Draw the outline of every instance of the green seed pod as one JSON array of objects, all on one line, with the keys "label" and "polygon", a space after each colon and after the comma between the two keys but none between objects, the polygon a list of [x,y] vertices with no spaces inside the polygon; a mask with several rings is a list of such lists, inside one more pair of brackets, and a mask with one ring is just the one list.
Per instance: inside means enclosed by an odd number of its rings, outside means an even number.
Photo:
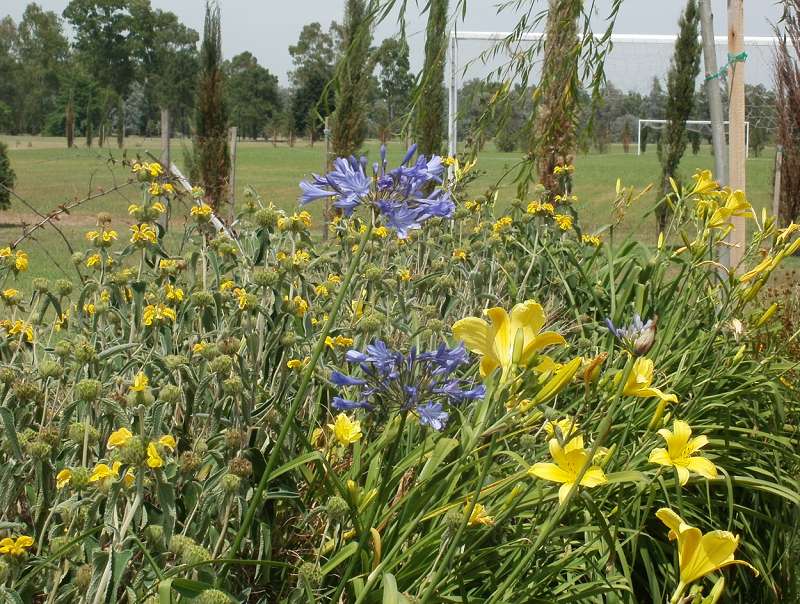
[{"label": "green seed pod", "polygon": [[177,557],[182,556],[185,549],[188,547],[196,545],[195,541],[191,538],[180,534],[176,534],[171,537],[169,545],[169,551]]},{"label": "green seed pod", "polygon": [[205,346],[205,347],[200,354],[206,360],[210,361],[216,358],[220,353],[219,349],[216,343],[212,343]]},{"label": "green seed pod", "polygon": [[210,371],[217,374],[229,374],[233,366],[233,358],[227,355],[223,354],[212,360],[209,364]]},{"label": "green seed pod", "polygon": [[382,326],[384,321],[384,317],[381,313],[375,312],[370,312],[362,317],[358,324],[358,331],[365,334],[370,334],[379,330]]},{"label": "green seed pod", "polygon": [[241,478],[235,474],[229,473],[222,477],[222,479],[220,484],[223,491],[227,493],[234,493],[239,491],[241,483]]},{"label": "green seed pod", "polygon": [[240,340],[234,337],[225,337],[227,338],[222,338],[216,343],[221,353],[227,355],[232,355],[236,354],[240,346]]},{"label": "green seed pod", "polygon": [[54,348],[54,352],[59,358],[63,359],[72,355],[72,344],[67,340],[62,340],[57,342]]},{"label": "green seed pod", "polygon": [[74,386],[74,395],[77,400],[88,402],[93,402],[100,398],[102,390],[102,385],[98,380],[92,379],[83,379]]},{"label": "green seed pod", "polygon": [[17,381],[12,384],[12,391],[15,397],[20,403],[38,402],[44,399],[44,393],[36,384],[26,381]]},{"label": "green seed pod", "polygon": [[244,388],[242,380],[237,376],[233,376],[223,381],[223,392],[227,394],[236,396],[242,393]]},{"label": "green seed pod", "polygon": [[229,464],[229,472],[241,478],[246,478],[252,475],[253,470],[252,463],[248,460],[242,457],[234,457]]},{"label": "green seed pod", "polygon": [[159,394],[159,399],[169,404],[176,404],[181,400],[182,394],[181,388],[173,384],[167,384],[160,389]]},{"label": "green seed pod", "polygon": [[233,428],[225,430],[225,443],[228,448],[237,450],[242,448],[247,444],[248,434],[246,431]]},{"label": "green seed pod", "polygon": [[144,440],[139,436],[132,436],[125,445],[119,448],[119,460],[122,464],[129,465],[136,467],[143,466],[147,457],[147,446]]},{"label": "green seed pod", "polygon": [[199,308],[203,308],[208,307],[213,305],[214,301],[213,294],[207,291],[196,291],[191,296],[191,301],[192,305]]},{"label": "green seed pod", "polygon": [[70,295],[73,290],[73,284],[71,280],[65,279],[58,279],[54,285],[56,293],[61,297],[65,297]]},{"label": "green seed pod", "polygon": [[280,276],[278,272],[273,269],[259,269],[253,272],[253,280],[256,285],[260,287],[269,288],[273,287],[278,283]]},{"label": "green seed pod", "polygon": [[464,514],[460,508],[453,508],[446,513],[444,517],[444,525],[448,531],[453,532],[457,530],[464,523],[465,519]]},{"label": "green seed pod", "polygon": [[170,371],[174,371],[183,365],[189,365],[189,359],[184,355],[179,355],[168,355],[164,357],[165,364]]},{"label": "green seed pod", "polygon": [[45,278],[36,278],[32,280],[32,285],[35,291],[39,292],[41,294],[46,294],[49,290],[49,280]]},{"label": "green seed pod", "polygon": [[322,583],[324,576],[320,568],[317,564],[310,562],[303,562],[298,568],[298,583],[304,579],[308,582],[312,589],[318,588]]},{"label": "green seed pod", "polygon": [[70,479],[70,486],[73,490],[78,491],[85,489],[89,484],[90,473],[89,469],[81,467],[71,468],[72,475]]},{"label": "green seed pod", "polygon": [[87,429],[89,431],[88,438],[88,444],[93,445],[98,443],[100,438],[100,434],[98,430],[89,424],[81,422],[73,422],[68,429],[68,436],[69,440],[78,445],[83,446],[85,436],[84,434]]},{"label": "green seed pod", "polygon": [[332,523],[340,524],[349,517],[350,510],[346,501],[342,498],[338,496],[332,496],[328,498],[325,509],[329,519]]},{"label": "green seed pod", "polygon": [[519,446],[521,451],[525,453],[533,453],[535,450],[537,445],[537,441],[534,435],[530,434],[523,434],[519,440]]},{"label": "green seed pod", "polygon": [[145,538],[150,545],[155,547],[160,550],[163,549],[164,541],[164,531],[162,525],[152,524],[145,527],[144,534]]},{"label": "green seed pod", "polygon": [[4,367],[0,369],[0,383],[7,385],[12,383],[16,378],[16,370],[10,367]]},{"label": "green seed pod", "polygon": [[291,331],[287,331],[287,332],[283,334],[280,340],[281,345],[285,347],[290,347],[296,343],[299,339],[295,333]]},{"label": "green seed pod", "polygon": [[233,602],[229,596],[220,590],[214,589],[209,589],[200,593],[197,597],[193,599],[193,604],[229,604]]},{"label": "green seed pod", "polygon": [[193,472],[201,465],[202,461],[201,457],[193,451],[184,451],[179,458],[179,468],[182,473],[189,474]]},{"label": "green seed pod", "polygon": [[208,450],[208,445],[205,439],[198,439],[195,443],[193,448],[196,453],[201,456],[205,455]]},{"label": "green seed pod", "polygon": [[93,570],[91,564],[82,564],[77,570],[75,576],[74,581],[79,593],[85,593],[88,588],[92,578]]},{"label": "green seed pod", "polygon": [[45,459],[49,457],[52,451],[52,447],[48,444],[39,440],[32,440],[25,448],[27,453],[34,459]]},{"label": "green seed pod", "polygon": [[211,553],[203,546],[196,544],[191,544],[184,547],[181,555],[181,559],[184,564],[192,565],[210,561],[212,558]]},{"label": "green seed pod", "polygon": [[48,426],[42,428],[39,432],[38,436],[39,440],[48,444],[52,447],[54,447],[58,445],[60,441],[60,431],[57,427],[53,426]]},{"label": "green seed pod", "polygon": [[279,215],[275,208],[269,207],[256,211],[253,218],[256,225],[261,228],[274,228],[278,222]]},{"label": "green seed pod", "polygon": [[58,362],[50,358],[46,358],[41,361],[38,368],[40,375],[44,378],[53,378],[58,379],[62,377],[63,373],[63,366]]},{"label": "green seed pod", "polygon": [[77,361],[82,364],[87,364],[92,362],[97,358],[97,353],[93,345],[83,339],[74,346],[74,356]]}]

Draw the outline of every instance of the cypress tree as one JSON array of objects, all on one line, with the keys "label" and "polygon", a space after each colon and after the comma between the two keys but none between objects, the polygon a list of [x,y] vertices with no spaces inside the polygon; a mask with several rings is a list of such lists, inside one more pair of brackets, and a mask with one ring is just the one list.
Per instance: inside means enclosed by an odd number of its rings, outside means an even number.
[{"label": "cypress tree", "polygon": [[366,137],[366,113],[369,82],[374,66],[374,60],[371,56],[370,47],[372,37],[366,0],[346,0],[342,45],[344,51],[338,65],[335,83],[335,111],[333,115],[332,134],[333,153],[340,158],[354,155],[362,145]]},{"label": "cypress tree", "polygon": [[578,61],[581,46],[578,42],[578,19],[581,13],[583,3],[579,0],[550,0],[546,29],[542,81],[536,92],[539,102],[531,143],[531,152],[536,158],[539,181],[546,189],[554,194],[563,194],[552,172],[556,166],[568,162],[576,147],[576,128],[578,117],[578,98],[576,92],[579,88],[578,73]]},{"label": "cypress tree", "polygon": [[426,36],[424,69],[417,102],[415,136],[419,152],[426,155],[441,154],[445,133],[446,92],[444,86],[444,76],[447,46],[447,30],[448,0],[430,0]]},{"label": "cypress tree", "polygon": [[7,151],[7,146],[2,142],[0,142],[0,186],[0,210],[7,210],[10,206],[10,194],[9,190],[14,188],[16,177],[15,173],[11,167]]},{"label": "cypress tree", "polygon": [[74,111],[72,95],[71,94],[65,110],[65,130],[67,141],[67,147],[71,149],[74,145],[75,121],[75,113]]},{"label": "cypress tree", "polygon": [[[694,108],[695,83],[699,73],[700,65],[701,45],[698,39],[699,33],[699,15],[696,0],[688,0],[679,22],[679,32],[667,79],[666,117],[668,121],[658,141],[657,152],[662,167],[661,174],[661,194],[666,195],[671,191],[670,178],[675,178],[680,161],[686,149],[688,139],[686,124]],[[661,204],[657,209],[657,217],[659,233],[665,229],[667,218],[667,205]]]},{"label": "cypress tree", "polygon": [[218,5],[207,2],[203,40],[200,53],[201,68],[198,85],[197,102],[195,116],[195,136],[194,143],[197,175],[205,191],[208,202],[215,210],[219,207],[225,196],[230,166],[230,160],[227,137],[228,117],[223,95],[224,91],[221,51],[220,9]]}]

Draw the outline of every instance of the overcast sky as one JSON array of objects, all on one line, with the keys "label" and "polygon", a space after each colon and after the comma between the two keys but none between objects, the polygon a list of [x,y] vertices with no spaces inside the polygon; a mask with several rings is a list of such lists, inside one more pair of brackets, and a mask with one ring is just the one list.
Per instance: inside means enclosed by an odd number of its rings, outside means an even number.
[{"label": "overcast sky", "polygon": [[[279,77],[282,84],[287,84],[287,73],[292,66],[287,47],[295,42],[304,24],[317,20],[326,26],[333,20],[341,20],[344,0],[221,0],[223,52],[227,58],[248,49],[258,58],[259,62]],[[676,32],[678,15],[685,4],[682,0],[624,0],[614,33],[643,34],[668,34]],[[623,48],[618,46],[607,65],[608,78],[623,88],[637,87],[636,82],[649,82],[653,75],[664,76],[669,58],[669,48]],[[457,22],[461,30],[508,31],[517,23],[515,13],[508,11],[497,14],[497,0],[467,0],[467,19]],[[745,34],[749,36],[772,36],[772,23],[777,22],[781,12],[776,0],[747,0],[745,4]],[[174,12],[190,27],[202,32],[205,0],[150,0],[153,6]],[[424,20],[418,16],[417,4],[424,6],[426,0],[408,0],[409,9],[407,33],[412,52],[412,68],[419,69],[424,41]],[[768,83],[771,78],[768,73],[769,53],[763,50],[752,49],[747,81]],[[0,15],[7,13],[17,22],[29,0],[0,0]],[[718,35],[726,34],[726,0],[712,0],[716,27]],[[594,20],[597,30],[604,30],[604,20],[612,0],[596,0],[597,12]],[[381,23],[374,35],[376,40],[396,34],[398,28],[396,20]],[[464,43],[461,56],[465,61],[487,47],[476,43]],[[39,4],[60,14],[68,2],[64,0],[39,0]],[[538,5],[546,6],[546,0],[538,0]],[[476,67],[470,75],[481,75]],[[720,49],[720,57],[724,57],[724,49]]]}]

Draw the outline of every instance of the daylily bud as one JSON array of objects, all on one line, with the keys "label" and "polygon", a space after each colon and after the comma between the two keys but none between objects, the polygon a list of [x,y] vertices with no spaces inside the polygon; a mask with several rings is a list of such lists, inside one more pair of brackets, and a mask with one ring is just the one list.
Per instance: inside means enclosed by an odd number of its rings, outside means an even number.
[{"label": "daylily bud", "polygon": [[759,319],[755,325],[755,328],[759,328],[763,325],[773,317],[778,308],[778,303],[773,303],[762,315]]}]

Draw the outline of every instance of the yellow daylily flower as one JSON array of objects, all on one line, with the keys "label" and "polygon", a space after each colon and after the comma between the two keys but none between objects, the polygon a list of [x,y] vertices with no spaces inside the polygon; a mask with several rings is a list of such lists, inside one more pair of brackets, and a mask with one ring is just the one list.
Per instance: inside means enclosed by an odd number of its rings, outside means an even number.
[{"label": "yellow daylily flower", "polygon": [[[536,463],[528,471],[529,475],[553,482],[562,483],[559,492],[559,502],[562,503],[577,480],[583,467],[591,463],[588,451],[584,449],[582,436],[578,435],[573,437],[562,447],[556,438],[549,440],[549,448],[551,456],[556,463]],[[589,488],[595,487],[607,483],[607,478],[602,468],[596,465],[590,465],[586,471],[579,484]]]},{"label": "yellow daylily flower", "polygon": [[149,380],[143,371],[139,371],[135,377],[131,386],[130,385],[130,390],[134,392],[143,392],[147,388],[149,384]]},{"label": "yellow daylily flower", "polygon": [[347,446],[356,442],[362,438],[360,421],[350,420],[345,413],[340,413],[336,418],[334,424],[328,424],[328,428],[332,431],[335,438],[342,446]]},{"label": "yellow daylily flower", "polygon": [[149,468],[158,468],[163,467],[164,461],[159,452],[157,448],[155,443],[152,442],[148,444],[147,451],[147,458],[146,462]]},{"label": "yellow daylily flower", "polygon": [[[494,518],[488,514],[484,505],[476,502],[474,506],[467,522],[468,526],[493,526],[495,522]],[[466,509],[469,509],[469,500],[466,504]]]},{"label": "yellow daylily flower", "polygon": [[758,574],[757,570],[748,563],[734,558],[734,552],[738,545],[739,537],[727,531],[721,531],[717,530],[702,534],[698,528],[690,526],[679,516],[669,508],[660,508],[655,515],[670,529],[669,540],[677,540],[681,584],[678,589],[682,592],[682,587],[724,567],[735,564],[745,565]]},{"label": "yellow daylily flower", "polygon": [[712,171],[705,169],[707,170],[697,170],[695,174],[692,177],[695,183],[691,193],[702,195],[706,195],[716,191],[719,189],[719,185],[713,178]]},{"label": "yellow daylily flower", "polygon": [[736,216],[747,217],[752,216],[752,207],[745,197],[744,193],[739,190],[729,192],[724,205],[716,209],[711,216],[708,223],[708,228],[723,228],[727,226],[731,218]]},{"label": "yellow daylily flower", "polygon": [[112,432],[107,442],[107,448],[112,449],[123,446],[129,442],[133,435],[128,429],[124,427]]},{"label": "yellow daylily flower", "polygon": [[639,357],[636,360],[625,384],[623,391],[623,395],[644,398],[656,397],[665,402],[678,402],[676,394],[667,394],[656,388],[651,386],[653,379],[654,368],[653,361],[644,357]]},{"label": "yellow daylily flower", "polygon": [[673,432],[665,428],[659,430],[658,434],[662,436],[666,442],[667,448],[657,448],[652,451],[649,457],[649,462],[665,466],[671,466],[675,468],[681,485],[686,485],[691,471],[709,479],[716,478],[718,474],[715,465],[709,460],[703,457],[692,455],[708,443],[708,438],[703,435],[691,439],[692,432],[688,423],[677,419],[673,423]]},{"label": "yellow daylily flower", "polygon": [[72,472],[69,468],[65,468],[58,472],[56,479],[56,486],[58,490],[62,489],[68,485],[72,477]]},{"label": "yellow daylily flower", "polygon": [[[515,364],[526,365],[536,352],[546,347],[557,344],[566,344],[565,339],[558,333],[551,331],[541,332],[545,322],[545,314],[541,305],[531,300],[513,306],[510,316],[503,308],[495,307],[484,311],[492,323],[475,317],[461,319],[453,325],[453,333],[456,338],[464,342],[467,348],[482,357],[480,368],[481,375],[485,377],[493,372],[498,367],[502,368],[504,379]],[[515,350],[519,345],[518,358],[515,359]]]},{"label": "yellow daylily flower", "polygon": [[550,439],[556,437],[556,428],[560,431],[562,439],[567,440],[573,435],[579,433],[579,427],[575,419],[570,416],[565,416],[564,418],[556,421],[546,421],[544,425],[545,432]]},{"label": "yellow daylily flower", "polygon": [[25,554],[27,549],[31,547],[34,543],[34,540],[29,536],[23,535],[14,539],[10,537],[3,538],[0,542],[0,554],[4,554],[16,556],[21,556]]}]

